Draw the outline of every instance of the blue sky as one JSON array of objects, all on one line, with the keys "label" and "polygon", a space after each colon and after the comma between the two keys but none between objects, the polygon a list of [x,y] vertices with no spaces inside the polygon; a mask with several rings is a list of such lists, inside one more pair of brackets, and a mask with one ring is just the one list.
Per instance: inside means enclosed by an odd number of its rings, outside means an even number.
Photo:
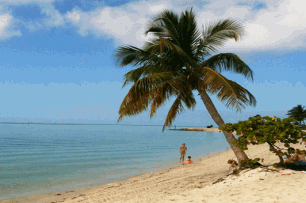
[{"label": "blue sky", "polygon": [[[151,36],[144,36],[144,30],[146,23],[156,14],[167,8],[179,12],[192,7],[196,15],[199,27],[210,22],[231,17],[238,20],[244,24],[246,33],[244,39],[238,42],[229,41],[219,52],[230,52],[238,54],[250,67],[254,72],[254,82],[249,82],[241,76],[229,73],[223,74],[249,90],[257,99],[257,107],[248,107],[241,113],[237,113],[233,110],[227,108],[212,95],[212,99],[221,115],[227,123],[242,120],[257,114],[284,117],[288,110],[299,104],[305,105],[306,101],[305,63],[306,53],[306,15],[304,11],[306,4],[304,0],[257,1],[221,0],[210,1],[176,0],[137,1],[115,0],[95,1],[85,0],[0,0],[0,53],[1,57],[0,70],[0,91],[2,95],[0,110],[0,121],[33,122],[96,123],[115,124],[118,118],[118,110],[122,100],[129,89],[128,87],[122,89],[123,75],[134,67],[126,67],[122,68],[115,65],[113,58],[115,48],[121,45],[128,44],[140,47]],[[207,112],[201,100],[196,95],[198,104],[194,111],[188,110],[176,118],[174,125],[197,126],[214,124]],[[121,124],[149,124],[156,125],[163,124],[167,111],[170,107],[171,100],[150,120],[147,111],[138,116],[124,119]]]}]

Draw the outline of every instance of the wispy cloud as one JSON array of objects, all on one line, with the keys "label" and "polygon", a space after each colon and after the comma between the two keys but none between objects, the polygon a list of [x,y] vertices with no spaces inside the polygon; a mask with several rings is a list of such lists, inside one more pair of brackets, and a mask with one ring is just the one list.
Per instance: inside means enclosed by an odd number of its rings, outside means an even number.
[{"label": "wispy cloud", "polygon": [[[0,0],[0,14],[5,20],[2,21],[8,21],[9,24],[7,26],[3,26],[2,32],[7,34],[1,34],[1,39],[9,37],[22,35],[18,26],[22,25],[26,27],[31,31],[35,31],[51,27],[63,25],[65,24],[64,18],[55,8],[53,4],[54,0]],[[41,13],[47,17],[45,19],[36,21],[30,21],[24,22],[23,20],[15,19],[19,16],[13,16],[11,12],[14,6],[21,7],[28,4],[34,4],[38,5],[41,9]],[[18,31],[12,29],[14,28]],[[26,7],[23,9],[27,9]]]},{"label": "wispy cloud", "polygon": [[43,23],[48,27],[53,27],[60,26],[65,24],[64,16],[57,10],[55,8],[52,4],[48,3],[41,3],[40,6],[42,9],[42,13],[43,13],[48,17]]},{"label": "wispy cloud", "polygon": [[30,4],[33,3],[50,3],[56,1],[54,0],[0,0],[0,3],[8,4],[13,5]]}]

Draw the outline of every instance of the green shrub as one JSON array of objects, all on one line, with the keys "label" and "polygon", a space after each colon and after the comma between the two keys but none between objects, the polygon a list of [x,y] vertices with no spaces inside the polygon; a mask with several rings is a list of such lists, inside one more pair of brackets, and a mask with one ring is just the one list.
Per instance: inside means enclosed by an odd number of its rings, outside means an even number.
[{"label": "green shrub", "polygon": [[[263,117],[256,115],[258,116],[251,117],[246,121],[237,121],[239,122],[234,124],[228,123],[224,126],[218,129],[232,132],[236,131],[238,136],[239,136],[237,140],[233,141],[234,144],[238,146],[242,150],[247,150],[249,144],[257,145],[267,143],[269,144],[269,149],[278,156],[280,160],[280,164],[283,164],[283,160],[282,156],[292,157],[287,151],[288,150],[283,151],[276,146],[275,145],[276,142],[284,143],[285,147],[289,148],[291,144],[295,144],[299,143],[298,139],[303,139],[301,140],[306,141],[306,133],[302,132],[300,128],[294,127],[296,126],[290,123],[296,120],[292,118],[288,118],[282,119],[274,117],[272,118],[267,116]],[[298,154],[302,154],[306,155],[306,150],[297,150]],[[246,166],[247,165],[252,163],[246,162]]]},{"label": "green shrub", "polygon": [[248,168],[254,168],[261,165],[259,162],[260,158],[257,158],[253,159],[249,159],[245,161],[241,161],[241,165]]}]

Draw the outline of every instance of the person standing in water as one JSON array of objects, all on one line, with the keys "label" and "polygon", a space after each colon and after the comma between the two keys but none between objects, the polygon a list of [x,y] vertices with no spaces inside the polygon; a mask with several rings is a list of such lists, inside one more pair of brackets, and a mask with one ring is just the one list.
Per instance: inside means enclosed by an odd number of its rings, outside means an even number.
[{"label": "person standing in water", "polygon": [[187,147],[186,148],[185,143],[183,143],[179,150],[180,150],[180,156],[181,154],[180,161],[184,161],[185,153],[186,155]]}]

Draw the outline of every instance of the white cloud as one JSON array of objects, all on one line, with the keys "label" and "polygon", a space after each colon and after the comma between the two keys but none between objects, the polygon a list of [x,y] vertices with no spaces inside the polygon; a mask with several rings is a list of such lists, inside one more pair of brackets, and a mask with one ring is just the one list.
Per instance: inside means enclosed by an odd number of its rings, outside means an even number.
[{"label": "white cloud", "polygon": [[199,27],[209,22],[227,18],[233,18],[239,20],[244,24],[246,33],[242,41],[237,42],[231,41],[224,48],[225,51],[234,49],[236,50],[258,50],[293,49],[306,46],[304,41],[306,34],[306,12],[303,11],[306,6],[306,0],[284,0],[280,1],[264,0],[263,2],[267,7],[258,11],[252,10],[252,6],[258,1],[250,0],[239,4],[241,0],[221,0],[202,2],[190,0],[173,1],[175,0],[139,1],[125,4],[119,7],[108,7],[98,8],[89,12],[84,12],[80,9],[76,7],[74,10],[63,15],[58,12],[51,3],[55,0],[12,0],[8,1],[0,0],[0,6],[2,2],[8,4],[21,4],[36,3],[42,8],[42,12],[50,18],[42,23],[32,22],[28,22],[28,28],[33,31],[48,27],[63,26],[68,22],[72,24],[77,28],[80,35],[85,36],[89,34],[99,37],[113,37],[119,44],[131,44],[140,47],[149,37],[144,35],[146,23],[156,14],[166,9],[174,10],[179,13],[192,7],[196,15]]},{"label": "white cloud", "polygon": [[251,19],[246,18],[240,20],[243,20],[246,28],[246,35],[243,40],[237,43],[232,42],[225,48],[252,49],[288,49],[297,48],[305,45],[304,39],[306,35],[306,15],[302,8],[306,7],[306,2],[302,0],[286,0],[276,5],[268,4],[266,9],[260,11]]},{"label": "white cloud", "polygon": [[143,9],[137,10],[133,7],[125,8],[114,8],[107,7],[90,12],[83,12],[79,9],[75,9],[71,12],[68,12],[65,16],[66,20],[71,23],[78,27],[80,35],[85,36],[90,33],[96,36],[106,36],[113,37],[121,43],[129,44],[133,44],[137,46],[141,46],[143,42],[146,37],[144,36],[145,26],[148,21],[147,13]]},{"label": "white cloud", "polygon": [[151,5],[149,8],[149,12],[154,14],[160,12],[161,12],[166,9],[167,9],[168,5],[166,4],[160,4],[158,5]]},{"label": "white cloud", "polygon": [[9,14],[3,14],[1,15],[0,16],[0,39],[7,39],[14,36],[20,36],[21,34],[22,33],[18,30],[14,30],[12,27],[13,17]]},{"label": "white cloud", "polygon": [[4,31],[8,26],[12,18],[13,17],[7,14],[3,14],[5,15],[1,15],[0,18],[0,33],[2,34]]},{"label": "white cloud", "polygon": [[237,0],[223,0],[215,1],[201,7],[193,1],[180,1],[179,3],[174,1],[162,1],[153,2],[143,1],[135,3],[130,3],[120,7],[107,7],[87,13],[80,11],[82,10],[67,13],[65,17],[79,28],[79,34],[84,35],[91,33],[97,36],[109,36],[113,37],[120,43],[141,46],[148,37],[144,37],[145,26],[148,21],[157,13],[166,9],[174,10],[180,12],[193,6],[196,14],[199,27],[209,22],[227,18],[232,18],[237,19],[245,25],[246,36],[239,42],[230,42],[225,46],[225,50],[233,49],[265,49],[294,48],[305,45],[302,40],[306,34],[306,15],[303,9],[305,4],[303,0],[287,0],[275,3],[269,0],[265,1],[267,8],[257,11],[252,11],[251,5],[256,1],[248,1],[249,5],[239,5]]},{"label": "white cloud", "polygon": [[5,10],[10,10],[9,5],[18,6],[22,6],[28,4],[37,4],[41,9],[41,13],[45,14],[48,18],[44,20],[42,21],[44,22],[34,21],[22,22],[22,20],[19,20],[20,24],[24,24],[29,30],[33,32],[39,30],[50,27],[65,25],[65,21],[62,14],[60,14],[58,10],[57,11],[52,3],[56,0],[0,0],[0,5],[1,9],[0,10],[0,15]]},{"label": "white cloud", "polygon": [[80,13],[78,11],[74,10],[75,11],[69,12],[67,13],[66,16],[68,19],[75,23],[76,23],[80,21],[81,17]]}]

